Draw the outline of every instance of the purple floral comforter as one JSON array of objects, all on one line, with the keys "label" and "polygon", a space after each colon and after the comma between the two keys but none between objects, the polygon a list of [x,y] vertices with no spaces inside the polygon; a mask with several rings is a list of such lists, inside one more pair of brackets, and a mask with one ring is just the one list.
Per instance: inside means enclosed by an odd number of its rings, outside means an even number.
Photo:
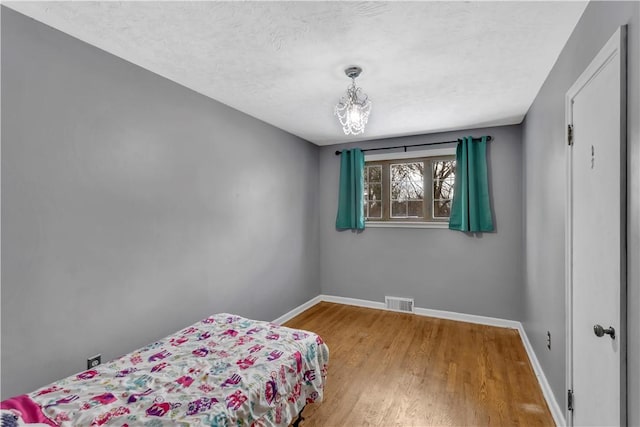
[{"label": "purple floral comforter", "polygon": [[328,359],[328,348],[318,335],[305,331],[292,329],[265,322],[251,320],[228,314],[218,314],[207,318],[175,334],[111,362],[54,383],[28,395],[56,425],[67,426],[287,426],[306,403],[322,401]]}]

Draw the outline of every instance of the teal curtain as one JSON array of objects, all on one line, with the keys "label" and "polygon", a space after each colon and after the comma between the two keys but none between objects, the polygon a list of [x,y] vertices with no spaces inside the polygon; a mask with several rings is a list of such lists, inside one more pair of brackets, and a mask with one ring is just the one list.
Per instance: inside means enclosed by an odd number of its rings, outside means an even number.
[{"label": "teal curtain", "polygon": [[485,136],[476,141],[471,137],[459,138],[456,153],[456,171],[454,187],[454,195],[451,210],[449,225],[449,229],[467,232],[486,232],[494,230],[490,203],[487,171],[486,152],[487,137]]},{"label": "teal curtain", "polygon": [[365,228],[364,207],[364,153],[358,148],[348,150],[342,150],[341,157],[339,194],[338,209],[336,221],[336,228],[340,230],[348,229],[357,230],[362,230]]}]

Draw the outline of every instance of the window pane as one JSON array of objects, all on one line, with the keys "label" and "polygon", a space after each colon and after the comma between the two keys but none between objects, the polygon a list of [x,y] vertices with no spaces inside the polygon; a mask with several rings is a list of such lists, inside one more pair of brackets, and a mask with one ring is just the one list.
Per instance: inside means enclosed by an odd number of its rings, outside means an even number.
[{"label": "window pane", "polygon": [[403,177],[404,165],[400,164],[401,165],[393,164],[395,165],[391,165],[391,180],[394,181],[402,181]]},{"label": "window pane", "polygon": [[382,165],[365,165],[364,184],[364,212],[365,218],[381,218],[382,207],[380,206],[381,202],[381,197],[382,185],[381,181],[382,175]]},{"label": "window pane", "polygon": [[444,179],[450,176],[455,176],[455,160],[439,160],[432,162],[433,166],[433,176],[434,180],[439,179]]},{"label": "window pane", "polygon": [[392,181],[423,181],[423,162],[413,162],[409,163],[393,164],[391,166],[391,177]]},{"label": "window pane", "polygon": [[[391,180],[391,201],[404,202],[411,200],[421,202],[424,198],[424,176],[423,174],[424,162],[412,162],[410,163],[390,164]],[[392,204],[392,211],[391,215],[397,217],[406,217],[408,206],[401,206],[396,203],[395,208]]]},{"label": "window pane", "polygon": [[375,201],[377,202],[368,202],[369,211],[368,216],[368,218],[381,218],[382,216],[381,202],[379,201]]},{"label": "window pane", "polygon": [[451,199],[453,199],[455,175],[455,160],[440,160],[432,162],[433,180],[433,218],[446,218],[450,216]]},{"label": "window pane", "polygon": [[369,187],[369,191],[365,197],[368,200],[377,201],[381,201],[382,197],[381,196],[382,187],[381,184],[370,184]]},{"label": "window pane", "polygon": [[433,174],[433,178],[435,179],[440,176],[443,164],[442,162],[434,161],[433,163],[432,161]]},{"label": "window pane", "polygon": [[433,191],[434,199],[453,199],[453,179],[447,178],[446,180],[438,182],[434,181],[433,185],[434,185]]},{"label": "window pane", "polygon": [[422,200],[424,191],[423,190],[423,186],[424,182],[422,181],[419,182],[415,181],[411,181],[406,183],[405,188],[406,188],[407,198],[415,200]]},{"label": "window pane", "polygon": [[399,200],[403,199],[405,195],[404,184],[403,182],[392,182],[391,185],[391,199],[394,200]]},{"label": "window pane", "polygon": [[453,198],[454,190],[454,177],[450,176],[448,177],[442,181],[442,198],[447,198],[451,199]]},{"label": "window pane", "polygon": [[397,182],[392,184],[391,199],[399,201],[416,200],[423,200],[424,196],[423,186],[423,182]]},{"label": "window pane", "polygon": [[451,200],[435,200],[433,206],[434,206],[433,213],[434,218],[446,218],[450,216]]},{"label": "window pane", "polygon": [[424,205],[422,201],[409,201],[408,204],[408,217],[420,218],[424,217],[423,209],[423,205]]},{"label": "window pane", "polygon": [[371,182],[381,182],[382,172],[382,166],[377,165],[375,166],[369,166],[367,167],[368,173],[368,180]]},{"label": "window pane", "polygon": [[391,216],[394,217],[406,217],[407,215],[407,206],[406,202],[403,202],[393,201],[391,207]]}]

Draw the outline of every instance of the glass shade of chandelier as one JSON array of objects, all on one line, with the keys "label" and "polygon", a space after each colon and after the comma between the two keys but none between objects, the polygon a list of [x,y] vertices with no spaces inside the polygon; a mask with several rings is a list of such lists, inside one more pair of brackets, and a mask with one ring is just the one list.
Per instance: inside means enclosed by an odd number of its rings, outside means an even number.
[{"label": "glass shade of chandelier", "polygon": [[338,118],[343,130],[346,135],[356,135],[364,133],[365,127],[368,121],[371,108],[371,102],[366,94],[363,93],[362,89],[356,86],[355,81],[362,71],[361,67],[354,66],[345,69],[345,74],[352,79],[352,83],[347,89],[347,91],[335,107],[334,113]]}]

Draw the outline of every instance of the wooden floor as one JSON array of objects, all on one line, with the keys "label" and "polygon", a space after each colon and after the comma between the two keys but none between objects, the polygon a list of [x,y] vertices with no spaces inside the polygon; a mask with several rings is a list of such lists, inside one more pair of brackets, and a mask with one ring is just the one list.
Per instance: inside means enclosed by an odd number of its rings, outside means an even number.
[{"label": "wooden floor", "polygon": [[555,425],[544,399],[517,330],[487,326],[365,308],[322,302],[289,321],[286,326],[314,331],[324,338],[330,350],[328,374],[323,403],[308,406],[304,411],[302,427],[321,426],[478,426],[491,425],[522,426]]}]

